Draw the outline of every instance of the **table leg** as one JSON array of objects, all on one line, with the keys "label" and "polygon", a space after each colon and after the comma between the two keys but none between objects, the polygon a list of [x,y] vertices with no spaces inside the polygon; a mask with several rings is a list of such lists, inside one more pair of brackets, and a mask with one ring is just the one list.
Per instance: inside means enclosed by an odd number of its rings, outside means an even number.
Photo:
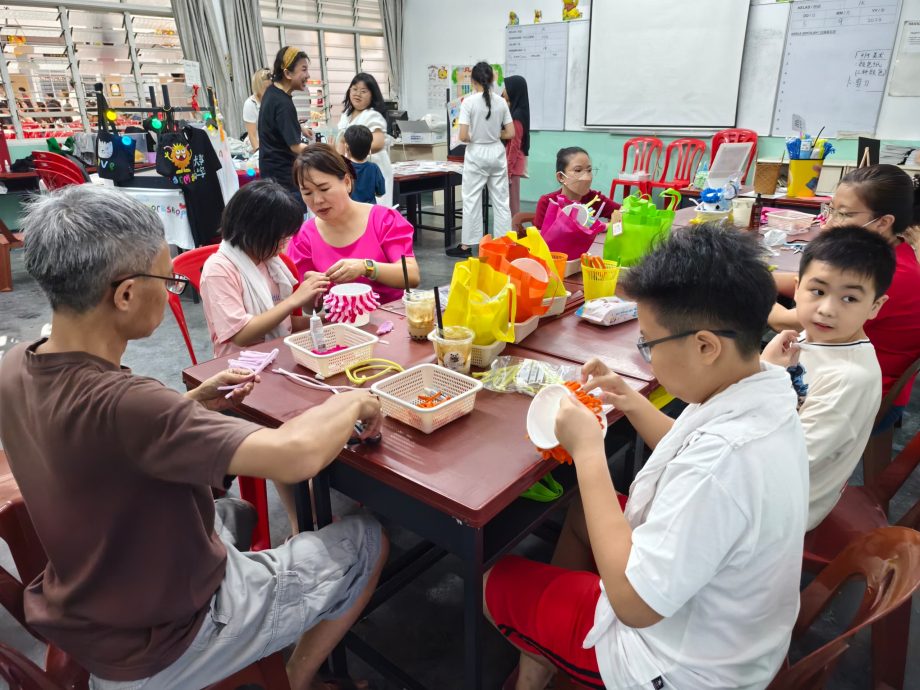
[{"label": "table leg", "polygon": [[483,232],[486,233],[491,234],[488,211],[489,211],[489,197],[488,186],[483,186],[482,203]]},{"label": "table leg", "polygon": [[482,648],[484,619],[482,609],[483,591],[482,580],[484,572],[483,559],[482,529],[468,528],[462,555],[464,584],[464,678],[463,687],[467,690],[482,690],[483,652]]},{"label": "table leg", "polygon": [[453,247],[454,243],[454,237],[456,225],[454,187],[451,180],[450,174],[444,176],[445,181],[444,192],[444,225],[445,229],[444,238],[445,248]]}]

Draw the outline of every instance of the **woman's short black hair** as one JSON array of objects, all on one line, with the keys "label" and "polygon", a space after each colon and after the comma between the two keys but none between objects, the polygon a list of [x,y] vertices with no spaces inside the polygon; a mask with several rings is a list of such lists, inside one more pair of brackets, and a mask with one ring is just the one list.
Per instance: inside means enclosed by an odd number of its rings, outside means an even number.
[{"label": "woman's short black hair", "polygon": [[292,170],[293,180],[296,186],[302,189],[304,181],[309,177],[310,171],[317,170],[322,173],[334,176],[340,180],[350,177],[352,181],[356,179],[355,171],[350,161],[345,158],[329,145],[324,143],[310,144],[298,155],[293,164]]},{"label": "woman's short black hair", "polygon": [[556,160],[556,172],[564,172],[572,158],[578,154],[583,154],[588,155],[587,151],[580,147],[574,146],[560,149],[557,153]]},{"label": "woman's short black hair", "polygon": [[223,212],[221,227],[222,238],[230,244],[244,251],[256,262],[266,261],[277,253],[283,241],[296,233],[303,221],[303,208],[285,188],[275,181],[266,179],[252,182],[240,188],[231,198]]},{"label": "woman's short black hair", "polygon": [[688,331],[730,329],[736,332],[735,344],[742,357],[757,357],[762,336],[767,327],[767,320],[777,295],[775,283],[765,260],[765,250],[753,234],[726,229],[714,222],[690,228],[677,230],[659,244],[636,266],[627,271],[622,285],[629,298],[652,307],[656,314],[658,323],[672,334]]},{"label": "woman's short black hair", "polygon": [[350,115],[354,111],[354,107],[350,99],[350,91],[352,87],[359,83],[363,83],[371,93],[371,103],[370,108],[378,112],[386,118],[386,109],[381,89],[376,79],[373,75],[366,73],[359,73],[354,76],[345,93],[343,104],[345,114]]},{"label": "woman's short black hair", "polygon": [[810,264],[816,261],[823,262],[842,272],[848,272],[873,280],[876,299],[886,293],[892,282],[896,267],[895,253],[890,243],[881,234],[857,225],[849,225],[830,228],[822,232],[813,240],[806,245],[799,269],[799,279],[801,280]]},{"label": "woman's short black hair", "polygon": [[913,179],[904,171],[895,165],[881,164],[856,169],[844,176],[839,183],[852,186],[855,193],[866,206],[878,217],[889,214],[893,216],[892,233],[897,234],[904,231],[913,221],[917,192]]}]

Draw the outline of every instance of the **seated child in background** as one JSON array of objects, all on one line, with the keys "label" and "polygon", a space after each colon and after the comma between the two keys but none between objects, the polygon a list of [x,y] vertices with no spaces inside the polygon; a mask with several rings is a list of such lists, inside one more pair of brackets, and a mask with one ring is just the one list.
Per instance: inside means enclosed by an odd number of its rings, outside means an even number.
[{"label": "seated child in background", "polygon": [[569,147],[558,150],[556,160],[556,179],[561,185],[561,190],[543,195],[538,201],[535,213],[534,226],[541,230],[545,215],[551,201],[562,195],[571,202],[588,204],[597,197],[593,207],[596,217],[609,219],[614,211],[620,208],[620,204],[616,203],[600,192],[590,189],[594,173],[590,158],[584,149],[577,147]]},{"label": "seated child in background", "polygon": [[796,411],[796,398],[784,369],[760,361],[759,341],[777,293],[760,246],[752,236],[704,224],[690,232],[675,232],[625,275],[625,293],[638,302],[639,350],[667,391],[689,404],[676,421],[668,417],[596,359],[583,368],[584,390],[601,387],[603,401],[622,411],[654,452],[633,482],[625,511],[620,510],[604,451],[603,433],[593,413],[574,399],[563,399],[555,426],[558,438],[574,459],[581,499],[570,507],[551,566],[512,556],[501,560],[486,576],[485,595],[489,619],[522,652],[516,688],[544,689],[557,666],[591,688],[765,688],[784,660],[799,606],[799,580],[808,501],[808,473],[805,440]]},{"label": "seated child in background", "polygon": [[[296,278],[278,256],[284,243],[297,232],[303,217],[302,208],[279,183],[271,180],[260,180],[245,185],[229,200],[222,217],[222,241],[217,251],[207,259],[202,270],[201,296],[215,357],[222,357],[263,342],[309,328],[308,316],[291,316],[294,309],[302,307],[309,311],[331,283],[322,273],[308,273],[295,291]],[[294,533],[297,527],[293,487],[275,482]]]},{"label": "seated child in background", "polygon": [[806,246],[800,266],[795,296],[797,318],[804,328],[804,336],[790,329],[777,335],[762,353],[763,360],[789,367],[800,402],[799,415],[804,431],[808,453],[810,480],[808,530],[813,529],[830,513],[858,462],[869,438],[882,396],[881,371],[873,345],[866,336],[863,325],[878,314],[895,272],[895,251],[882,235],[858,226],[843,226],[827,230]]},{"label": "seated child in background", "polygon": [[350,195],[353,200],[364,203],[376,204],[376,197],[381,196],[385,193],[385,180],[377,164],[368,160],[374,135],[365,125],[352,125],[346,129],[343,136],[346,147],[345,157],[351,161],[355,174],[354,186]]}]

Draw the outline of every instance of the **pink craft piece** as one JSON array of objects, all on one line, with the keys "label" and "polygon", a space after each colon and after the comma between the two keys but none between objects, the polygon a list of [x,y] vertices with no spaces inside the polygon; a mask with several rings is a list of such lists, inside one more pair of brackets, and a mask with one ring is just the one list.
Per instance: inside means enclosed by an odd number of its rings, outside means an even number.
[{"label": "pink craft piece", "polygon": [[238,354],[236,359],[229,360],[227,365],[231,368],[249,369],[252,373],[247,380],[233,385],[217,387],[220,391],[229,391],[224,398],[229,399],[234,391],[244,386],[276,359],[280,351],[276,348],[269,352],[249,351],[243,351]]},{"label": "pink craft piece", "polygon": [[355,321],[358,317],[376,310],[380,305],[378,293],[371,292],[356,296],[340,295],[329,293],[324,297],[324,307],[329,321],[335,323],[346,323]]},{"label": "pink craft piece", "polygon": [[392,321],[387,320],[381,323],[378,327],[376,331],[376,335],[384,335],[393,331],[394,325]]}]

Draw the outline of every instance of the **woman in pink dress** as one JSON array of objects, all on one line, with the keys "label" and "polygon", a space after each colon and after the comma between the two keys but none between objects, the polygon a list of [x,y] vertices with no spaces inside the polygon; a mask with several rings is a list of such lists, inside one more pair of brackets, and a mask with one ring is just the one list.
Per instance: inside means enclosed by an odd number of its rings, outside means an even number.
[{"label": "woman in pink dress", "polygon": [[295,161],[293,171],[304,201],[316,217],[304,222],[286,250],[301,274],[311,271],[323,272],[333,284],[357,282],[369,284],[379,294],[381,303],[400,299],[405,289],[401,258],[406,256],[410,287],[418,287],[420,277],[413,249],[413,228],[396,210],[380,205],[371,205],[353,201],[350,197],[355,177],[350,163],[328,145],[316,144],[308,147]]}]

